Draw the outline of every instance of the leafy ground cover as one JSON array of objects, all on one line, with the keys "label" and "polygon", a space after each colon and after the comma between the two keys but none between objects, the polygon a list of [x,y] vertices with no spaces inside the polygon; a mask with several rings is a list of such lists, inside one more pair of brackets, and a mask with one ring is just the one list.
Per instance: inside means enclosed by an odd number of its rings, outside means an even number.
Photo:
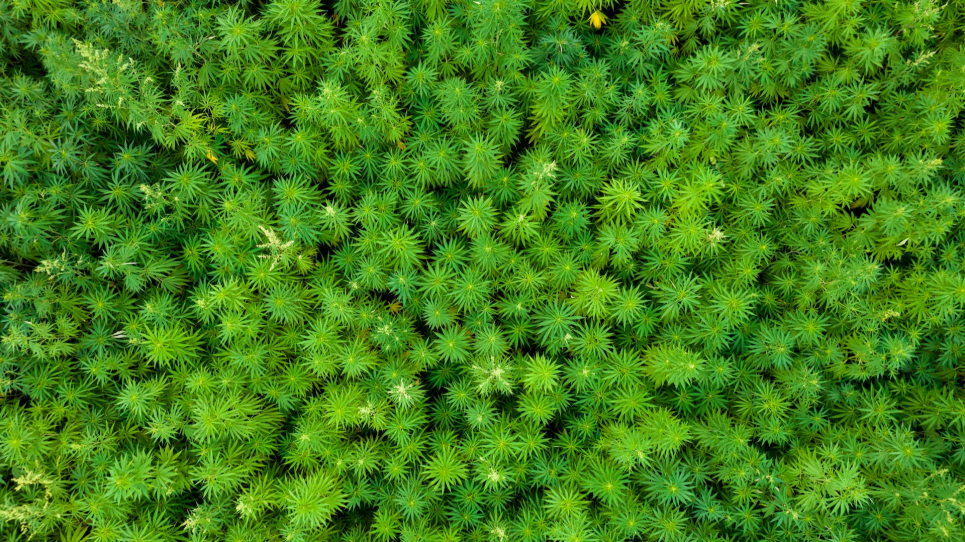
[{"label": "leafy ground cover", "polygon": [[965,220],[962,111],[965,94],[964,3],[952,1],[790,0],[272,0],[268,1],[0,0],[0,532],[6,540],[121,542],[216,541],[495,542],[965,541]]}]

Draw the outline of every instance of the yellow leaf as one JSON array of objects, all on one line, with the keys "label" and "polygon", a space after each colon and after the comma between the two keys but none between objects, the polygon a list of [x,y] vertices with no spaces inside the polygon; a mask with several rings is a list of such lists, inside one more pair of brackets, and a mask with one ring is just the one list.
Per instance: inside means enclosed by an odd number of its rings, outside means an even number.
[{"label": "yellow leaf", "polygon": [[596,29],[600,29],[604,25],[607,23],[607,18],[603,13],[599,11],[595,11],[590,15],[589,20],[590,24]]},{"label": "yellow leaf", "polygon": [[218,159],[214,154],[213,150],[211,149],[207,149],[207,152],[206,157],[214,163],[217,164],[218,160]]}]

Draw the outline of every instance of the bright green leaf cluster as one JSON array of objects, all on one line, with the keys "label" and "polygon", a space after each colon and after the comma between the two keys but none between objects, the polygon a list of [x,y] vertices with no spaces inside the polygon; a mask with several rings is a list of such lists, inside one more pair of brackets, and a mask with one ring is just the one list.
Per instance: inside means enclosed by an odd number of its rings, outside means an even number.
[{"label": "bright green leaf cluster", "polygon": [[965,538],[965,16],[962,2],[853,0],[268,0],[264,1],[0,0],[0,536],[7,540],[118,542],[737,542],[959,542]]}]

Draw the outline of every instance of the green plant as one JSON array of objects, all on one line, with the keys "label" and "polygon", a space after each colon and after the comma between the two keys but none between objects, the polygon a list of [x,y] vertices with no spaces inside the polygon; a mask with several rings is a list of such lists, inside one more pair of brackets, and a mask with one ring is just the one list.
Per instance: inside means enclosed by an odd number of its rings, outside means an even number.
[{"label": "green plant", "polygon": [[131,541],[640,541],[951,542],[965,539],[965,184],[963,4],[954,2],[546,0],[272,0],[267,2],[0,0],[0,534],[10,540]]}]

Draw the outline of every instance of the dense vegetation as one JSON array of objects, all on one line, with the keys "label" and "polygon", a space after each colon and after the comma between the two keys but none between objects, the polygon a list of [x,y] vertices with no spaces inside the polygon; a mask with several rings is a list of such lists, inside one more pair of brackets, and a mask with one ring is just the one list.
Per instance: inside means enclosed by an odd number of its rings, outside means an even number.
[{"label": "dense vegetation", "polygon": [[0,0],[0,535],[6,540],[121,542],[213,541],[486,542],[965,541],[965,167],[965,2],[933,0],[263,0],[234,3],[218,0]]}]

